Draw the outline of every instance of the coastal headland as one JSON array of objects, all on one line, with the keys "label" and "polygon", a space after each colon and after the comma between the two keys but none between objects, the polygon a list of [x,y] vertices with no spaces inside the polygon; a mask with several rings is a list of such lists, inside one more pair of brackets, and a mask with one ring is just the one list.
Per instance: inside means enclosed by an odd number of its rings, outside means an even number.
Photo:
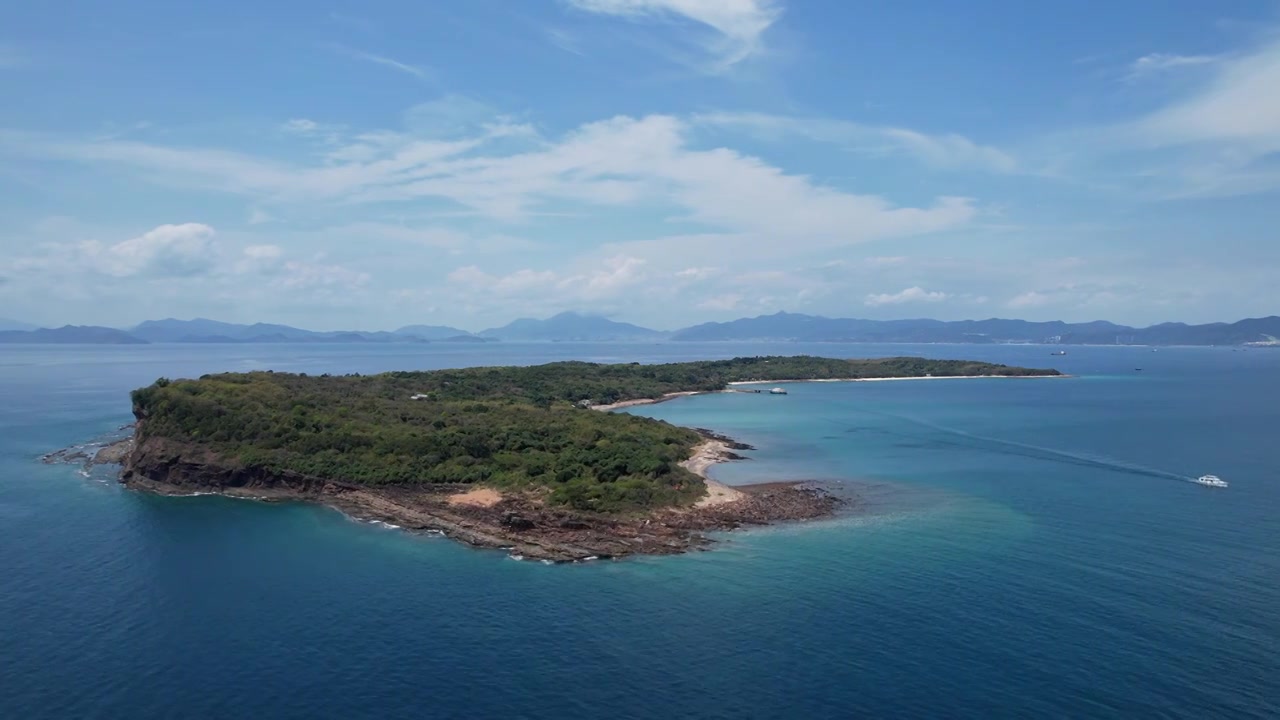
[{"label": "coastal headland", "polygon": [[445,536],[476,546],[505,549],[514,556],[556,562],[682,552],[710,545],[709,532],[777,522],[829,517],[844,502],[811,483],[781,482],[731,488],[708,477],[715,463],[743,459],[736,451],[750,448],[713,431],[678,427],[665,422],[610,410],[702,393],[731,391],[733,383],[941,377],[1057,377],[1057,372],[971,362],[904,358],[845,360],[810,357],[757,357],[660,365],[566,362],[547,365],[333,376],[262,372],[209,375],[189,380],[162,380],[133,392],[134,434],[93,453],[65,451],[47,458],[119,464],[124,486],[166,495],[217,494],[270,501],[297,500],[324,503],[357,518]]}]

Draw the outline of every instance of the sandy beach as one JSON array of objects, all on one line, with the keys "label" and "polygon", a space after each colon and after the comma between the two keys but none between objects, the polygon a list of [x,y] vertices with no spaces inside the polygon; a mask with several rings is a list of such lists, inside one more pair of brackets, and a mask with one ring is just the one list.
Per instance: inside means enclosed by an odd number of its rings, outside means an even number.
[{"label": "sandy beach", "polygon": [[659,398],[645,398],[622,401],[616,403],[592,405],[591,409],[605,412],[629,407],[659,403],[678,398],[702,394],[707,394],[701,391],[684,391],[682,392],[668,393]]},{"label": "sandy beach", "polygon": [[[681,466],[702,478],[707,488],[707,495],[696,502],[695,507],[702,508],[726,505],[746,498],[747,494],[740,490],[724,484],[709,477],[709,468],[717,463],[742,458],[734,453],[726,441],[717,437],[708,437],[705,441],[697,446],[690,458],[682,462]],[[930,376],[908,377],[794,379],[737,381],[727,383],[727,387],[797,383],[875,382],[884,381],[1001,378],[1037,378],[1068,377],[1059,375],[1006,376],[1001,375],[968,375],[964,376]],[[709,393],[705,391],[685,391],[665,394],[659,398],[644,398],[590,406],[594,410],[606,412],[631,407],[659,403],[679,398]],[[734,392],[730,389],[712,392]]]},{"label": "sandy beach", "polygon": [[[707,488],[707,495],[696,502],[695,507],[711,507],[730,503],[747,497],[744,493],[709,477],[708,470],[712,465],[738,457],[724,440],[709,438],[696,447],[691,457],[681,463],[681,466],[702,478]],[[593,405],[592,409],[606,412],[623,408],[658,403],[678,398],[702,394],[707,394],[698,390],[664,394],[661,398],[645,398],[600,405]]]},{"label": "sandy beach", "polygon": [[681,466],[704,479],[708,494],[696,502],[695,507],[711,507],[736,501],[745,497],[744,493],[709,477],[708,470],[712,465],[737,457],[724,440],[708,439],[695,448],[691,457],[681,463]]},{"label": "sandy beach", "polygon": [[787,384],[792,383],[829,383],[931,380],[988,379],[1039,379],[1072,377],[1067,375],[960,375],[956,376],[923,376],[901,377],[855,378],[792,379],[736,381],[727,383],[730,386]]}]

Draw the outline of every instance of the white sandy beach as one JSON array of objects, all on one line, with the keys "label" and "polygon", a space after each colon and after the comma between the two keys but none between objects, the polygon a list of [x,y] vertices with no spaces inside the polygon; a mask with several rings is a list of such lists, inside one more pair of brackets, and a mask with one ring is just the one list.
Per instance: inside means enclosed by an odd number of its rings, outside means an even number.
[{"label": "white sandy beach", "polygon": [[994,379],[1042,379],[1071,377],[1067,375],[964,375],[960,376],[923,376],[901,377],[857,378],[790,379],[737,381],[728,383],[729,386],[786,384],[791,383],[826,383],[859,382],[901,381],[924,380]]},{"label": "white sandy beach", "polygon": [[701,391],[681,391],[683,392],[668,393],[659,398],[644,398],[631,400],[627,400],[609,404],[592,405],[591,409],[605,412],[630,407],[650,404],[654,404],[678,398],[702,394],[707,394]]},{"label": "white sandy beach", "polygon": [[[690,458],[680,463],[682,467],[702,478],[706,486],[708,494],[695,503],[695,507],[706,507],[719,505],[735,501],[745,497],[744,493],[710,478],[708,474],[709,468],[716,463],[725,461],[731,452],[726,443],[720,440],[708,439],[696,446]],[[705,394],[701,391],[685,391],[665,394],[660,398],[649,398],[630,400],[609,404],[593,405],[592,409],[606,412],[623,408],[658,403],[682,397]]]},{"label": "white sandy beach", "polygon": [[725,461],[731,452],[727,444],[721,440],[707,439],[696,447],[691,457],[681,463],[681,466],[704,479],[708,494],[696,502],[695,507],[708,507],[728,503],[741,499],[746,496],[740,491],[710,478],[708,474],[709,468],[716,463]]},{"label": "white sandy beach", "polygon": [[[704,479],[708,493],[696,503],[695,507],[709,507],[733,502],[746,497],[743,492],[710,478],[708,472],[709,468],[716,463],[726,461],[733,453],[724,441],[713,439],[707,439],[696,447],[692,456],[680,465]],[[1044,378],[1067,377],[1062,375],[1011,376],[996,375],[976,376],[924,376],[914,377],[798,379],[740,381],[729,382],[727,386],[764,385],[809,382],[819,383],[959,379],[1002,378]],[[607,411],[668,401],[673,399],[708,393],[702,391],[686,391],[666,394],[659,398],[645,398],[591,406],[592,410]]]}]

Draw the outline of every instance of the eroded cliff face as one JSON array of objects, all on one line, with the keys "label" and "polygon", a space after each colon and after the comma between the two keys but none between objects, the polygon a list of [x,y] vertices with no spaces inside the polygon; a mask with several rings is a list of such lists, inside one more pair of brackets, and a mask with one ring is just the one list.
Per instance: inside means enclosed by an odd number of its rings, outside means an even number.
[{"label": "eroded cliff face", "polygon": [[147,437],[140,420],[133,448],[123,460],[121,480],[125,485],[139,485],[143,481],[188,489],[193,492],[220,492],[230,489],[255,489],[287,491],[300,494],[328,492],[345,485],[288,472],[277,473],[261,467],[243,466],[196,444],[180,442],[161,437]]}]

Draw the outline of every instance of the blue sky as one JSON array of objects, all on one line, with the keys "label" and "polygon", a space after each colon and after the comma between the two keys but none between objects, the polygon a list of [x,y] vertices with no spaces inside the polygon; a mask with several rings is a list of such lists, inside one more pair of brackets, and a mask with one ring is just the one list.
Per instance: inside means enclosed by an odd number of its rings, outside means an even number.
[{"label": "blue sky", "polygon": [[166,316],[285,322],[315,329],[383,329],[411,323],[453,324],[470,330],[570,309],[663,328],[784,310],[836,316],[1109,320],[1132,323],[1228,320],[1280,312],[1280,3],[1272,1],[895,2],[792,0],[470,0],[463,2],[228,2],[195,4],[123,1],[112,3],[9,3],[0,14],[0,313],[30,322],[123,325]]}]

